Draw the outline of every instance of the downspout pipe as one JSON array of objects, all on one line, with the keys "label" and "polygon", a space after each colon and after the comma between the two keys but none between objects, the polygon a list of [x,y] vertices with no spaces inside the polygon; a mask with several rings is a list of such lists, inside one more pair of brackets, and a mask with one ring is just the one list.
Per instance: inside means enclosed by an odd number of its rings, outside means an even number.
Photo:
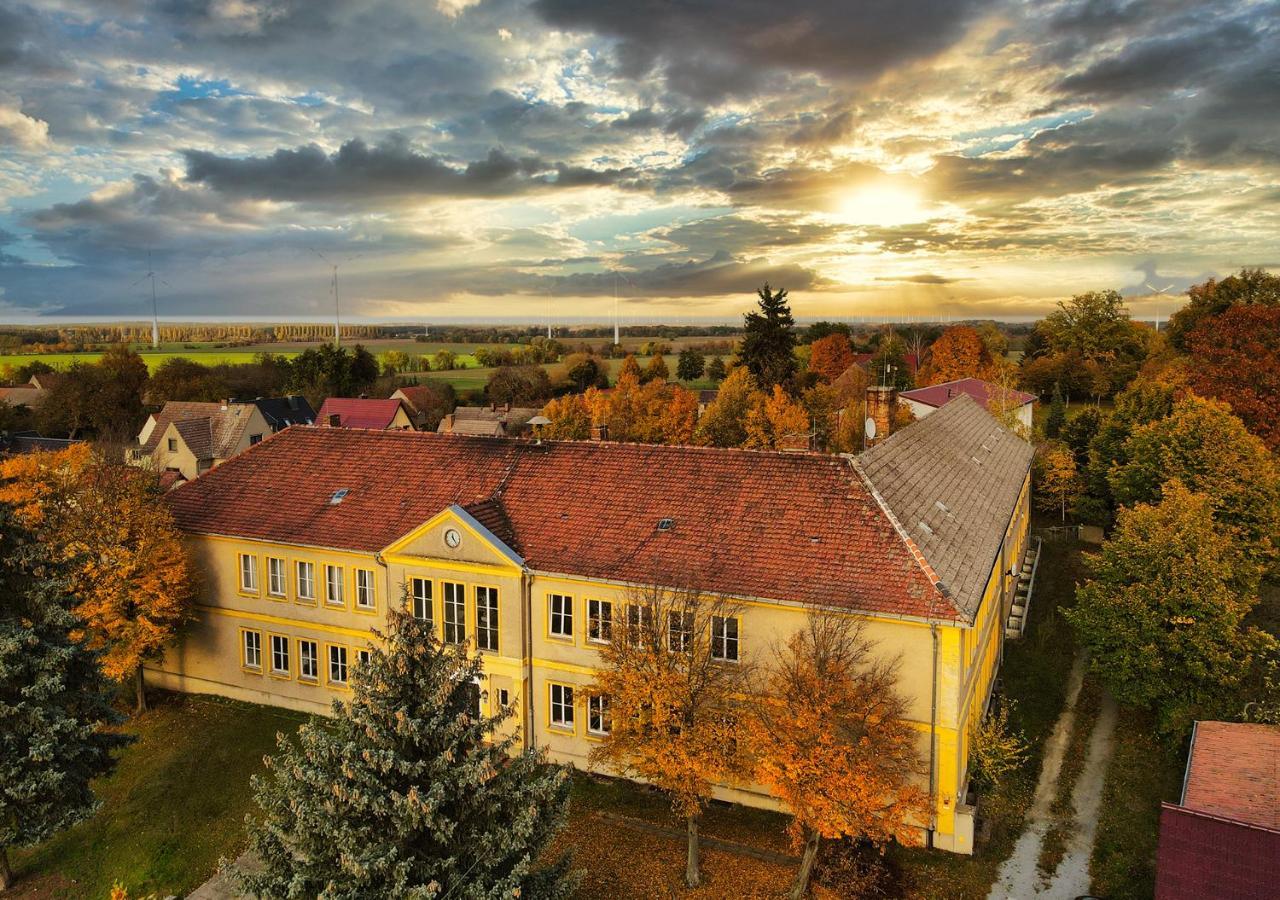
[{"label": "downspout pipe", "polygon": [[927,845],[931,850],[934,846],[934,837],[937,825],[937,795],[936,746],[939,650],[939,635],[937,622],[930,621],[930,628],[932,643],[932,679],[930,725],[929,772],[930,822],[927,839]]},{"label": "downspout pipe", "polygon": [[525,695],[524,706],[524,724],[528,747],[537,748],[537,731],[535,727],[536,719],[534,706],[536,693],[533,683],[532,573],[526,564],[521,571],[521,590],[523,610],[523,651],[524,691]]}]

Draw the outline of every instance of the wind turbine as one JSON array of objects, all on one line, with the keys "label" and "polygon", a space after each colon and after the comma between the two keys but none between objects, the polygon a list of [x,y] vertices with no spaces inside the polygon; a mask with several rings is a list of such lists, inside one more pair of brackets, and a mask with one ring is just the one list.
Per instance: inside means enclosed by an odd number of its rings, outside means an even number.
[{"label": "wind turbine", "polygon": [[335,327],[334,342],[335,348],[340,346],[340,309],[338,287],[338,271],[341,264],[360,258],[364,254],[353,254],[335,263],[322,253],[314,248],[308,248],[323,261],[332,268],[332,278],[331,283],[335,304]]},{"label": "wind turbine", "polygon": [[[1145,282],[1145,286],[1153,292],[1157,297],[1164,297],[1168,291],[1174,287],[1172,283],[1162,288],[1157,288],[1150,284],[1150,282]],[[1160,328],[1160,324],[1159,305],[1157,300],[1155,320],[1155,328],[1158,334]]]},{"label": "wind turbine", "polygon": [[151,251],[147,252],[147,264],[148,272],[130,286],[136,286],[142,282],[149,279],[151,283],[153,307],[152,340],[152,348],[157,350],[159,344],[158,311],[156,281],[158,280],[167,287],[172,287],[168,283],[158,277],[152,265]]}]

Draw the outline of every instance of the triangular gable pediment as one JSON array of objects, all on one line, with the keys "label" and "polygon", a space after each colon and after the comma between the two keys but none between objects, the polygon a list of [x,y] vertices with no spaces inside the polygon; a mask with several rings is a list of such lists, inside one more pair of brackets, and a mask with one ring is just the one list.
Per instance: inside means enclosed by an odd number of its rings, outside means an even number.
[{"label": "triangular gable pediment", "polygon": [[[407,557],[444,560],[519,569],[524,565],[523,557],[458,504],[452,504],[429,520],[384,549],[381,554],[388,559]],[[457,546],[451,546],[448,539],[451,531],[457,534]]]}]

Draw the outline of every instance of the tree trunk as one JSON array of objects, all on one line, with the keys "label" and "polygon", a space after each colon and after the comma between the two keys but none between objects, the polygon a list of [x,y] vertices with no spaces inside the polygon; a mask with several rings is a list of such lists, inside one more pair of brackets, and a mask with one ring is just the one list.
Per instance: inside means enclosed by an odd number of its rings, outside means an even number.
[{"label": "tree trunk", "polygon": [[689,816],[687,820],[687,851],[686,882],[688,887],[696,887],[700,885],[699,847],[698,840],[698,816]]},{"label": "tree trunk", "polygon": [[802,856],[800,866],[789,895],[789,900],[801,900],[806,895],[816,858],[820,837],[819,833],[815,830],[810,830]]},{"label": "tree trunk", "polygon": [[0,892],[5,891],[12,886],[14,879],[12,871],[9,864],[6,847],[0,845]]},{"label": "tree trunk", "polygon": [[135,670],[136,703],[135,710],[135,714],[139,714],[146,711],[147,707],[143,672],[143,668],[140,663]]}]

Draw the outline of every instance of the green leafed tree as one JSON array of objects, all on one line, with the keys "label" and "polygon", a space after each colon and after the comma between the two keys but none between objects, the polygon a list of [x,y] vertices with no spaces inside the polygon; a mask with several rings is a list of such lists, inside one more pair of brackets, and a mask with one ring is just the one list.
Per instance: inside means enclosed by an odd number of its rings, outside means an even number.
[{"label": "green leafed tree", "polygon": [[1044,434],[1046,438],[1055,439],[1059,438],[1066,423],[1066,411],[1064,399],[1060,385],[1055,382],[1050,407],[1044,425]]},{"label": "green leafed tree", "polygon": [[127,737],[103,729],[118,719],[110,704],[112,687],[102,672],[97,654],[76,638],[85,625],[71,610],[75,601],[68,591],[68,579],[38,548],[33,537],[19,526],[7,506],[0,510],[0,710],[0,892],[8,888],[13,878],[7,857],[8,848],[35,844],[89,816],[97,807],[90,782],[113,769],[112,751],[128,742]]},{"label": "green leafed tree", "polygon": [[680,353],[677,364],[677,377],[683,381],[691,381],[701,378],[704,374],[706,362],[704,355],[691,347],[687,347]]},{"label": "green leafed tree", "polygon": [[1234,306],[1251,306],[1274,307],[1280,306],[1280,276],[1259,269],[1244,268],[1239,272],[1221,280],[1211,278],[1202,284],[1194,285],[1187,290],[1188,302],[1171,316],[1167,333],[1170,343],[1178,349],[1188,349],[1188,339],[1191,333],[1204,319],[1219,316]]},{"label": "green leafed tree", "polygon": [[510,709],[484,716],[480,709],[481,660],[462,649],[441,646],[426,623],[393,610],[382,648],[372,648],[369,661],[352,671],[352,701],[334,704],[333,719],[302,726],[295,742],[281,735],[278,754],[267,760],[268,771],[252,779],[259,815],[249,817],[249,842],[264,864],[261,872],[241,875],[244,888],[262,899],[324,896],[328,898],[566,898],[575,887],[565,858],[540,862],[541,853],[564,819],[570,780],[564,768],[547,765],[538,750],[514,752],[515,734],[499,730]]},{"label": "green leafed tree", "polygon": [[709,380],[717,383],[723,381],[727,375],[727,369],[722,358],[718,356],[711,359],[706,368],[706,375]]},{"label": "green leafed tree", "polygon": [[1090,564],[1092,577],[1078,589],[1076,607],[1064,612],[1090,656],[1090,665],[1120,702],[1153,709],[1165,734],[1182,734],[1194,719],[1218,716],[1250,670],[1254,656],[1275,643],[1265,634],[1243,624],[1245,616],[1256,603],[1256,579],[1249,577],[1250,566],[1235,537],[1215,523],[1213,499],[1174,481],[1166,485],[1160,502],[1120,510],[1116,530]]},{"label": "green leafed tree", "polygon": [[745,334],[738,350],[739,358],[763,389],[769,390],[775,383],[788,387],[799,365],[794,353],[797,342],[794,320],[788,301],[788,293],[785,289],[773,290],[767,283],[757,291],[759,308],[745,315]]}]

